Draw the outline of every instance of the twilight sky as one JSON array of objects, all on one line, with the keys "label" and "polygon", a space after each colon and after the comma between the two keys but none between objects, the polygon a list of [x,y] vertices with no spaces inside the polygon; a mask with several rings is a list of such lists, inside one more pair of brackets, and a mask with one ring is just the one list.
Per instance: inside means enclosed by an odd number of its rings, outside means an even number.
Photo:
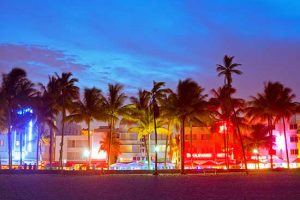
[{"label": "twilight sky", "polygon": [[174,88],[179,79],[192,78],[202,86],[206,88],[206,92],[223,84],[223,78],[218,78],[215,69],[217,64],[222,62],[222,58],[226,54],[235,56],[235,61],[242,64],[243,75],[234,77],[233,84],[238,90],[238,95],[246,98],[263,90],[263,82],[270,80],[279,81],[292,89],[300,97],[300,1],[296,0],[206,0],[188,0],[184,1],[174,0],[121,0],[117,1],[109,0],[94,0],[82,1],[70,0],[28,1],[0,0],[0,73],[8,72],[13,67],[18,66],[26,69],[30,78],[35,82],[47,82],[47,76],[55,72],[70,71],[80,80],[79,84],[82,88],[96,86],[106,91],[106,83],[119,82],[125,84],[127,92],[135,93],[138,88],[150,88],[153,80],[166,82],[168,87]]}]

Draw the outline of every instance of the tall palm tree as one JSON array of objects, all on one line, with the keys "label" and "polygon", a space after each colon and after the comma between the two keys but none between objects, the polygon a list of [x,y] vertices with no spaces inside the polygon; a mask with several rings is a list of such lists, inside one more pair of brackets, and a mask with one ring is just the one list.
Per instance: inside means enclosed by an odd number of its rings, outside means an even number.
[{"label": "tall palm tree", "polygon": [[[121,153],[120,148],[120,141],[117,137],[116,134],[112,135],[112,137],[109,136],[109,133],[107,133],[104,138],[102,138],[101,142],[100,140],[100,144],[99,153],[102,149],[102,151],[109,152],[109,148],[111,148],[111,152],[110,154],[111,158],[109,159],[113,160],[113,162],[117,161],[117,158],[120,153]],[[111,145],[111,147],[108,146]]]},{"label": "tall palm tree", "polygon": [[229,92],[232,87],[232,74],[234,73],[240,75],[243,73],[240,70],[236,69],[237,67],[241,66],[241,64],[235,63],[233,63],[234,56],[231,56],[225,55],[223,61],[224,66],[217,64],[217,68],[216,69],[218,73],[218,76],[224,76],[224,86],[229,88],[227,91],[228,91],[227,96],[228,94],[230,103],[234,116],[234,123],[239,136],[241,147],[242,149],[245,166],[245,171],[247,175],[248,173],[247,164],[243,140],[240,129],[236,111],[233,106],[232,102],[231,101],[230,92]]},{"label": "tall palm tree", "polygon": [[[285,120],[289,120],[291,116],[297,112],[297,107],[298,103],[292,101],[295,97],[290,88],[284,87],[281,83],[277,82],[268,82],[264,84],[264,89],[263,93],[259,93],[255,96],[251,96],[251,100],[249,101],[249,105],[247,109],[247,114],[252,120],[259,120],[265,122],[270,126],[274,127],[276,123],[280,122],[282,120],[284,131],[285,142],[286,150],[287,164],[289,168],[289,158],[287,146]],[[273,158],[272,160],[273,150],[271,146],[270,148],[271,168],[273,168]],[[269,134],[272,138],[272,130],[270,130]]]},{"label": "tall palm tree", "polygon": [[162,88],[166,85],[165,84],[164,82],[157,82],[153,81],[153,87],[150,92],[151,99],[151,103],[150,104],[153,115],[154,130],[155,136],[155,170],[154,175],[158,175],[157,166],[158,155],[157,148],[157,127],[156,120],[159,116],[159,108],[158,101],[162,100],[164,96],[168,93],[170,93],[170,89]]},{"label": "tall palm tree", "polygon": [[72,73],[68,72],[68,73],[63,72],[60,77],[57,73],[56,78],[58,82],[57,86],[59,87],[57,89],[58,93],[57,100],[57,104],[62,115],[61,126],[62,126],[61,131],[60,156],[59,154],[60,169],[61,168],[62,170],[63,166],[63,152],[65,124],[67,111],[71,110],[74,106],[74,102],[79,98],[79,88],[74,84],[79,80],[75,78],[72,78]]},{"label": "tall palm tree", "polygon": [[[236,98],[230,97],[237,91],[233,88],[229,88],[226,86],[223,87],[220,87],[216,90],[214,89],[211,91],[213,95],[209,102],[209,109],[214,120],[214,125],[221,126],[223,127],[222,131],[224,143],[225,161],[225,162],[228,168],[228,150],[229,134],[232,133],[236,133],[230,127],[232,126],[229,126],[235,123],[235,116],[233,111],[233,107],[238,116],[242,113],[245,104],[243,99]],[[242,120],[241,118],[237,117],[240,123]]]},{"label": "tall palm tree", "polygon": [[281,91],[279,94],[280,96],[278,100],[278,104],[277,117],[278,119],[281,118],[283,125],[284,135],[285,143],[285,147],[287,160],[287,164],[288,170],[290,167],[289,155],[287,143],[286,126],[286,121],[289,121],[292,116],[293,116],[298,112],[299,104],[298,102],[294,102],[294,100],[296,96],[292,91],[290,88],[285,87],[281,84],[279,82],[281,90]]},{"label": "tall palm tree", "polygon": [[134,120],[135,124],[127,131],[134,133],[137,133],[138,135],[138,139],[144,138],[144,143],[146,148],[147,147],[147,143],[146,138],[148,135],[148,144],[147,153],[148,165],[148,169],[150,169],[151,161],[150,156],[151,158],[151,134],[154,133],[155,129],[156,128],[157,133],[162,134],[167,134],[167,129],[163,127],[163,121],[159,118],[156,119],[156,127],[154,125],[153,121],[154,115],[148,110],[143,110],[142,112],[141,110],[139,117],[135,119]]},{"label": "tall palm tree", "polygon": [[[49,76],[47,85],[42,85],[44,84],[39,83],[39,85],[41,89],[42,97],[47,103],[51,112],[53,112],[56,118],[59,112],[59,106],[58,102],[59,92],[58,87],[59,89],[59,82],[56,76]],[[54,124],[56,128],[49,127],[49,159],[50,169],[52,169],[52,165],[54,148],[53,149],[55,141],[54,143],[56,133],[58,130],[56,126],[56,121],[57,120],[53,119],[53,124]]]},{"label": "tall palm tree", "polygon": [[[257,160],[259,161],[259,150],[260,148],[264,148],[269,149],[274,144],[273,141],[273,136],[269,135],[270,128],[272,131],[272,127],[264,125],[265,124],[256,124],[251,126],[252,131],[250,132],[249,136],[245,137],[245,145],[249,153],[255,149],[257,150],[256,157],[257,155]],[[258,169],[259,167],[259,163],[258,164]]]},{"label": "tall palm tree", "polygon": [[180,128],[181,132],[180,136],[181,150],[181,173],[183,174],[185,173],[184,168],[184,155],[185,151],[184,148],[185,140],[184,142],[185,130],[185,124],[188,119],[196,113],[200,114],[204,112],[205,108],[204,104],[206,96],[202,94],[204,90],[201,86],[200,86],[194,81],[190,79],[185,79],[184,81],[180,80],[177,86],[177,88],[176,93],[174,93],[170,94],[171,102],[174,106],[175,110],[175,114],[180,120],[181,125]]},{"label": "tall palm tree", "polygon": [[67,120],[71,121],[80,122],[84,122],[87,124],[88,130],[88,147],[89,151],[88,166],[90,166],[91,161],[92,147],[91,143],[90,124],[95,120],[104,120],[102,106],[103,97],[100,90],[94,87],[92,88],[85,88],[84,93],[83,100],[78,100],[78,101],[74,103],[76,104],[67,118]]},{"label": "tall palm tree", "polygon": [[[165,169],[166,168],[168,149],[168,147],[171,153],[172,149],[171,147],[173,143],[172,141],[172,137],[173,133],[175,130],[179,130],[180,122],[179,118],[176,115],[176,109],[175,105],[172,104],[172,101],[169,94],[160,102],[161,110],[161,118],[164,119],[165,123],[167,126],[168,133],[166,139],[165,147],[164,164]],[[170,94],[173,93],[172,90]]]},{"label": "tall palm tree", "polygon": [[6,121],[8,133],[8,147],[9,169],[12,169],[12,144],[11,137],[13,124],[12,123],[12,116],[16,111],[24,106],[28,106],[29,104],[30,97],[34,94],[35,90],[34,91],[33,85],[29,79],[27,78],[26,73],[23,69],[17,68],[13,68],[9,73],[3,74],[1,86],[1,98],[3,102],[3,106],[5,107]]},{"label": "tall palm tree", "polygon": [[123,91],[124,86],[120,84],[108,84],[108,92],[107,96],[103,98],[103,106],[104,112],[107,117],[108,123],[109,123],[110,131],[108,136],[109,140],[109,146],[107,154],[108,168],[110,167],[111,161],[111,156],[112,138],[114,137],[115,131],[115,126],[118,120],[118,117],[123,115],[126,114],[126,113],[128,109],[125,105],[125,101],[127,97]]},{"label": "tall palm tree", "polygon": [[46,92],[39,92],[34,98],[33,104],[32,106],[33,110],[33,114],[35,118],[35,122],[34,127],[36,127],[37,132],[37,136],[36,157],[36,167],[38,170],[38,166],[40,153],[39,151],[41,147],[41,140],[42,136],[46,134],[47,127],[48,128],[53,130],[57,130],[57,128],[54,122],[56,114],[56,112],[53,108],[52,102],[50,102]]},{"label": "tall palm tree", "polygon": [[233,63],[234,56],[231,56],[225,55],[223,61],[223,65],[217,64],[217,68],[218,76],[224,76],[224,85],[231,87],[232,81],[232,74],[234,73],[239,75],[243,73],[240,70],[236,69],[237,67],[241,66],[241,64],[235,63]]},{"label": "tall palm tree", "polygon": [[[131,104],[127,105],[128,107],[128,114],[124,115],[122,120],[127,123],[133,123],[133,126],[138,126],[143,127],[143,125],[141,126],[137,124],[147,124],[149,123],[145,123],[150,116],[150,97],[151,99],[150,92],[149,92],[145,90],[139,89],[137,95],[138,96],[134,96],[130,97]],[[147,157],[148,163],[148,169],[150,169],[151,162],[150,156],[151,132],[150,133],[142,130],[143,129],[138,129],[137,132],[133,132],[133,130],[129,128],[129,132],[138,133],[138,137],[139,141],[142,137]],[[148,147],[147,144],[147,135],[148,137]]]}]

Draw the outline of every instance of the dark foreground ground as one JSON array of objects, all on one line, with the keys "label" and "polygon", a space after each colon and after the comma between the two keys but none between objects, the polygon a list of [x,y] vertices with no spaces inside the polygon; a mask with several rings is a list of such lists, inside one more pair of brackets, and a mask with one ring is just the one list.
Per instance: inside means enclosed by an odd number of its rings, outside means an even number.
[{"label": "dark foreground ground", "polygon": [[147,199],[151,200],[168,199],[205,199],[242,199],[270,199],[274,200],[279,199],[289,200],[294,199],[300,200],[300,172],[283,172],[269,172],[257,173],[253,172],[248,175],[241,173],[198,175],[161,175],[157,176],[149,175],[96,175],[92,176],[74,175],[36,174],[0,174],[0,200],[57,200],[61,199],[70,200],[86,200],[90,199],[97,200],[128,200]]}]

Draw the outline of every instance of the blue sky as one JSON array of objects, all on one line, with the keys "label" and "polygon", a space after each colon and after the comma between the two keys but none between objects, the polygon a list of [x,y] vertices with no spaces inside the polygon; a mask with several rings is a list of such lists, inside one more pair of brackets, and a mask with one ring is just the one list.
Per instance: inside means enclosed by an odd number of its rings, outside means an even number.
[{"label": "blue sky", "polygon": [[215,69],[217,64],[222,62],[222,58],[226,54],[235,56],[235,61],[242,64],[243,75],[234,77],[233,85],[238,89],[238,95],[246,98],[262,90],[264,81],[279,81],[293,89],[296,94],[300,95],[299,85],[300,63],[300,1],[294,0],[246,0],[200,1],[154,0],[150,1],[134,0],[114,1],[110,0],[70,1],[38,1],[30,0],[26,1],[2,0],[0,4],[0,73],[8,72],[12,67],[18,66],[26,69],[30,78],[36,82],[47,82],[47,76],[55,72],[70,71],[80,80],[79,84],[82,88],[96,86],[105,91],[107,83],[119,82],[125,85],[128,92],[135,93],[138,88],[144,88],[149,89],[153,80],[166,82],[169,87],[174,88],[179,79],[192,78],[205,88],[207,93],[223,83],[223,79],[218,77]]}]

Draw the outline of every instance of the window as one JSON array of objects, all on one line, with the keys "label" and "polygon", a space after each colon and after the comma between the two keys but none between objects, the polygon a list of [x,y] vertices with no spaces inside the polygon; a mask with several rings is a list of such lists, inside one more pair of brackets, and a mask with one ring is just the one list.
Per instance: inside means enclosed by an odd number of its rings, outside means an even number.
[{"label": "window", "polygon": [[4,146],[4,140],[0,140],[0,147]]},{"label": "window", "polygon": [[68,143],[67,144],[68,148],[74,148],[75,146],[75,140],[68,140]]},{"label": "window", "polygon": [[74,146],[78,148],[79,147],[85,147],[83,148],[88,147],[88,141],[86,140],[76,140],[76,145]]},{"label": "window", "polygon": [[201,140],[209,140],[210,139],[210,135],[208,134],[201,134]]},{"label": "window", "polygon": [[290,128],[291,130],[296,129],[297,129],[297,124],[290,124]]},{"label": "window", "polygon": [[290,136],[290,142],[292,142],[297,143],[298,141],[298,140],[297,136]]},{"label": "window", "polygon": [[16,140],[16,141],[15,145],[18,146],[20,146],[20,141]]},{"label": "window", "polygon": [[290,152],[291,155],[298,155],[298,149],[291,149]]}]

